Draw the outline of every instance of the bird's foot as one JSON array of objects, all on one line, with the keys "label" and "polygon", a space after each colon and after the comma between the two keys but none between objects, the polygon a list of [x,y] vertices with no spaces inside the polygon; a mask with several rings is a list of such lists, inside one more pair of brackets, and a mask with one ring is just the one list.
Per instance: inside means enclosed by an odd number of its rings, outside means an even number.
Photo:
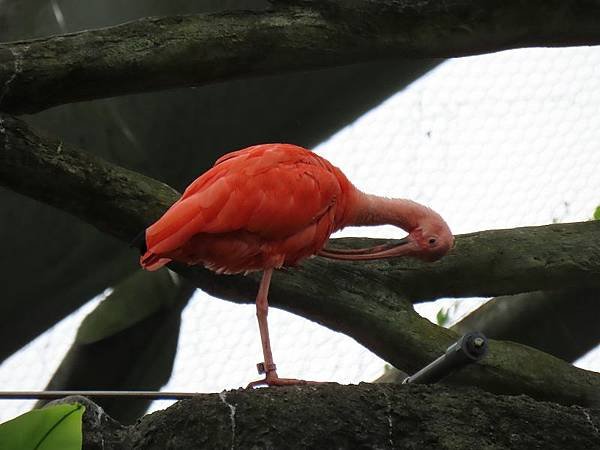
[{"label": "bird's foot", "polygon": [[254,381],[247,385],[247,389],[254,388],[260,386],[283,386],[306,385],[320,384],[319,382],[296,379],[284,378],[279,378],[277,374],[275,364],[273,364],[268,367],[263,363],[259,363],[257,366],[259,374],[266,373],[265,379]]},{"label": "bird's foot", "polygon": [[269,372],[265,378],[260,380],[254,381],[247,385],[247,389],[254,388],[260,386],[286,386],[307,385],[311,385],[320,384],[320,382],[297,379],[285,378],[279,378],[276,372]]}]

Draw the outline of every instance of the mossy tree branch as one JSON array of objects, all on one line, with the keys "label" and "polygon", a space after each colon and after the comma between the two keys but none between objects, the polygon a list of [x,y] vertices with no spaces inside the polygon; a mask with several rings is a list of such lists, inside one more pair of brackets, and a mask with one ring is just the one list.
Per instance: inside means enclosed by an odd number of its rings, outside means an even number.
[{"label": "mossy tree branch", "polygon": [[[315,258],[306,262],[300,268],[277,272],[269,298],[273,305],[294,312],[349,335],[400,369],[412,372],[438,356],[457,336],[454,332],[441,328],[418,316],[412,308],[411,302],[445,296],[495,295],[538,290],[560,285],[564,287],[597,283],[600,272],[600,221],[482,232],[458,236],[456,247],[449,256],[433,265],[399,259],[364,263],[344,263]],[[176,192],[161,183],[86,154],[65,143],[37,135],[22,121],[0,112],[0,184],[58,207],[127,242],[142,228],[157,218],[177,197]],[[579,369],[542,352],[514,343],[493,341],[490,346],[490,355],[481,363],[451,377],[450,382],[477,385],[494,392],[507,393],[526,393],[537,398],[569,404],[596,405],[600,400],[600,375]],[[256,292],[256,277],[218,276],[207,270],[172,264],[172,268],[206,291],[219,297],[238,302],[252,302]],[[365,245],[365,239],[336,240],[337,245]]]},{"label": "mossy tree branch", "polygon": [[471,313],[450,328],[459,333],[477,330],[481,330],[490,338],[514,341],[545,351],[567,361],[573,361],[594,348],[600,341],[600,329],[597,318],[600,317],[600,292],[598,288],[581,287],[548,291],[538,291],[494,298]]},{"label": "mossy tree branch", "polygon": [[[371,279],[382,290],[373,292],[374,296],[383,296],[391,292],[414,303],[442,297],[460,297],[506,295],[532,291],[574,287],[585,285],[596,286],[600,283],[600,221],[487,231],[460,235],[451,253],[440,261],[432,264],[406,259],[393,259],[373,262],[345,263],[317,258],[307,262],[297,269],[285,272],[284,279],[297,278],[297,284],[312,278],[314,270],[338,271],[341,278],[349,275]],[[0,184],[11,189],[66,211],[117,238],[128,242],[140,231],[158,218],[180,196],[176,191],[163,183],[105,161],[58,139],[37,134],[24,121],[0,112]],[[333,240],[333,247],[357,247],[374,244],[383,240],[354,238]],[[254,281],[247,281],[248,290],[254,290]],[[226,277],[229,281],[247,279],[243,277]]]},{"label": "mossy tree branch", "polygon": [[190,16],[143,19],[115,27],[0,45],[0,108],[13,113],[34,112],[60,104],[89,99],[184,86],[199,85],[237,78],[335,66],[377,59],[409,57],[451,57],[477,54],[519,47],[545,46],[593,45],[600,44],[600,0],[533,0],[525,3],[517,0],[491,0],[484,2],[469,0],[440,1],[390,0],[361,0],[349,2],[342,0],[299,0],[295,1],[273,1],[273,8],[259,12],[235,11]]},{"label": "mossy tree branch", "polygon": [[181,401],[168,409],[146,416],[132,426],[125,427],[110,419],[99,407],[82,397],[66,398],[60,402],[82,402],[86,407],[83,422],[83,449],[123,450],[127,449],[154,450],[169,448],[376,448],[380,449],[413,448],[459,449],[470,448],[553,449],[576,448],[597,448],[600,444],[600,410],[569,407],[535,401],[526,397],[494,396],[476,389],[451,390],[441,386],[366,384],[355,386],[342,386],[334,384],[290,388],[228,391],[217,394],[203,394],[193,399]]},{"label": "mossy tree branch", "polygon": [[[530,346],[567,361],[573,361],[598,345],[600,338],[600,330],[597,319],[600,313],[599,290],[596,286],[545,291],[535,291],[512,295],[495,297],[469,314],[449,329],[460,334],[472,331],[483,332],[488,338],[511,341]],[[407,375],[396,369],[389,369],[375,382],[402,382]]]}]

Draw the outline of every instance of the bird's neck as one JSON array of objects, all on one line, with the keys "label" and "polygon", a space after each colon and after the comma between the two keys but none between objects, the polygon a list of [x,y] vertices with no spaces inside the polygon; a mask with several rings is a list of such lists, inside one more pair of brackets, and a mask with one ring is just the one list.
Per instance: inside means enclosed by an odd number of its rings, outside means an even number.
[{"label": "bird's neck", "polygon": [[435,212],[425,206],[410,200],[395,198],[388,198],[367,194],[357,190],[354,196],[348,217],[349,221],[348,226],[359,226],[382,225],[389,224],[398,226],[409,232],[419,226],[420,222],[427,217],[433,215],[437,215]]}]

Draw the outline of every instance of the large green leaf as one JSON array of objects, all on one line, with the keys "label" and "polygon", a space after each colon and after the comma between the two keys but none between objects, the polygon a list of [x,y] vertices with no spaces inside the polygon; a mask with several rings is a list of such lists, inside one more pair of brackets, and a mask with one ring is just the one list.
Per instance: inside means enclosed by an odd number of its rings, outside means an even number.
[{"label": "large green leaf", "polygon": [[80,450],[82,446],[82,418],[85,408],[82,404],[61,404],[31,411],[0,425],[0,450]]}]

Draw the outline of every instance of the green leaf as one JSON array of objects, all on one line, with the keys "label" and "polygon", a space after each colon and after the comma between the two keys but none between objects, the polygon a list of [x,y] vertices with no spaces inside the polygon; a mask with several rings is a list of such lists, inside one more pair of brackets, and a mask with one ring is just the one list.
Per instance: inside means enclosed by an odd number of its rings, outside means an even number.
[{"label": "green leaf", "polygon": [[450,311],[449,307],[448,309],[440,308],[436,316],[436,320],[438,325],[441,326],[445,326],[449,321]]},{"label": "green leaf", "polygon": [[596,220],[600,220],[600,206],[597,206],[595,210],[593,215],[593,219]]},{"label": "green leaf", "polygon": [[33,410],[7,422],[0,424],[0,449],[5,450],[82,450],[82,417],[85,410],[84,406],[80,404],[60,404],[40,409]]}]

